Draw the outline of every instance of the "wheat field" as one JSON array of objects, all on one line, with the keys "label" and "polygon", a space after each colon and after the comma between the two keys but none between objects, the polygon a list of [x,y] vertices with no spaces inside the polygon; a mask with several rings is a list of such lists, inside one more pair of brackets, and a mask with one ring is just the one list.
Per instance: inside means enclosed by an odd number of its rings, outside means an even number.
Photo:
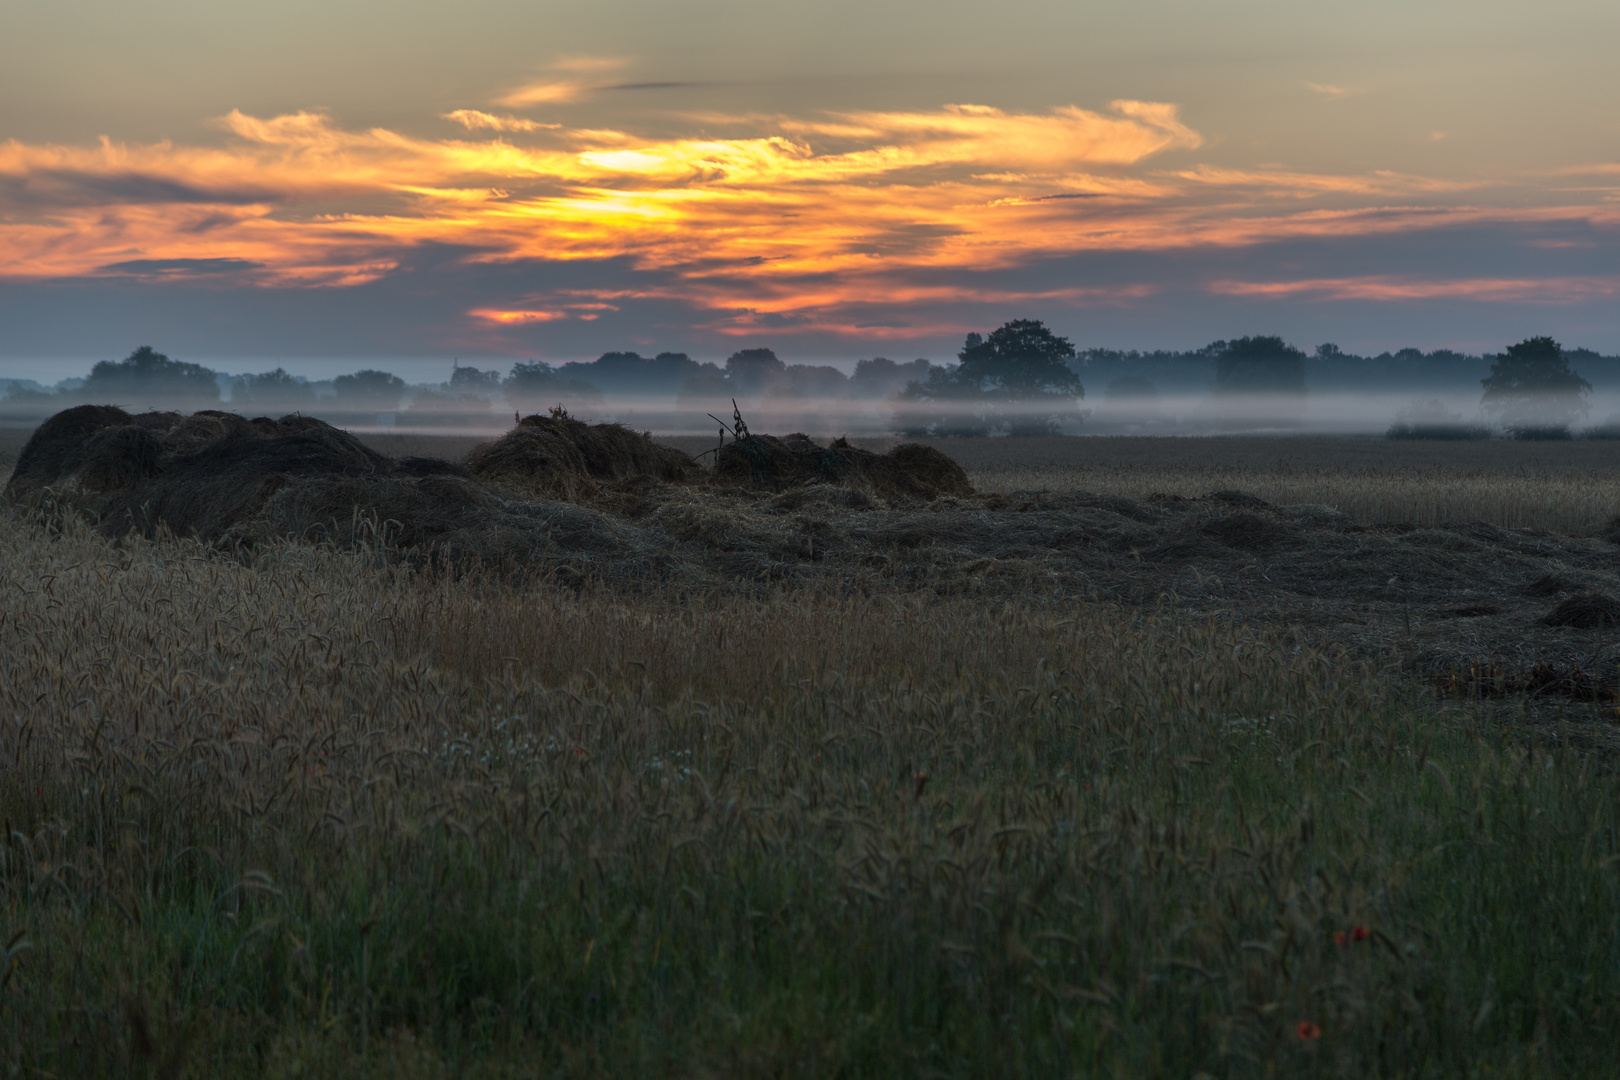
[{"label": "wheat field", "polygon": [[0,935],[0,1067],[13,1076],[1556,1076],[1604,1074],[1620,1036],[1620,788],[1612,757],[1565,737],[1556,719],[1527,727],[1511,702],[1438,701],[1390,659],[1325,652],[1281,626],[1218,623],[1159,607],[1025,605],[836,585],[711,596],[410,572],[361,552],[295,544],[224,556],[184,540],[106,540],[83,525],[0,512]]}]

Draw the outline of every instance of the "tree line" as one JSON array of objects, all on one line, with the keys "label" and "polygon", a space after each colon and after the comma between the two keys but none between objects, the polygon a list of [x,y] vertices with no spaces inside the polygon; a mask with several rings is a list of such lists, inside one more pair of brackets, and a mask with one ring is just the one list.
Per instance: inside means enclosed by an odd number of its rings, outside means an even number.
[{"label": "tree line", "polygon": [[[858,361],[851,375],[829,365],[786,364],[768,348],[739,349],[722,364],[696,361],[683,353],[608,352],[594,361],[556,364],[518,360],[506,373],[455,364],[446,383],[416,388],[389,372],[367,368],[323,383],[300,379],[281,369],[229,378],[199,364],[178,361],[143,345],[121,361],[99,361],[84,380],[51,393],[13,384],[4,400],[15,405],[47,406],[74,400],[117,403],[130,407],[201,409],[223,405],[222,384],[234,411],[316,411],[334,415],[399,413],[409,398],[409,412],[424,417],[490,410],[501,403],[522,413],[561,404],[575,412],[599,410],[611,399],[669,400],[680,410],[712,411],[735,399],[843,399],[894,404],[896,430],[908,435],[1051,434],[1083,419],[1084,373],[1107,375],[1107,397],[1146,400],[1191,369],[1217,399],[1241,400],[1282,422],[1302,411],[1310,372],[1328,371],[1429,366],[1455,376],[1491,364],[1483,384],[1482,407],[1519,437],[1554,437],[1585,413],[1592,384],[1571,366],[1572,359],[1614,367],[1620,361],[1585,350],[1566,350],[1549,336],[1526,339],[1494,357],[1412,350],[1370,358],[1351,356],[1331,344],[1319,346],[1313,356],[1273,335],[1221,340],[1188,353],[1081,350],[1037,320],[1017,319],[987,333],[968,333],[953,366],[878,357]],[[1431,435],[1459,423],[1434,402],[1408,411],[1391,434]]]}]

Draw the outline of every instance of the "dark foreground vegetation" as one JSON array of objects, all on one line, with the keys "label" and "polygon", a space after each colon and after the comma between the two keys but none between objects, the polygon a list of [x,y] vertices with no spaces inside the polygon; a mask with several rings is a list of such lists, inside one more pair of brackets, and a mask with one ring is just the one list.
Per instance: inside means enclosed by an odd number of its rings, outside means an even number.
[{"label": "dark foreground vegetation", "polygon": [[[100,415],[74,438],[42,439],[19,456],[0,524],[0,818],[0,1065],[15,1075],[1516,1076],[1603,1075],[1620,1032],[1620,775],[1616,775],[1612,539],[1460,526],[1395,526],[1229,492],[1195,498],[973,490],[966,474],[925,454],[894,482],[895,456],[794,440],[732,441],[718,470],[628,433],[537,416],[462,463],[386,458],[330,428]],[[231,524],[211,534],[167,480],[203,484],[210,461],[245,495]],[[415,533],[447,515],[457,524],[433,542]]]}]

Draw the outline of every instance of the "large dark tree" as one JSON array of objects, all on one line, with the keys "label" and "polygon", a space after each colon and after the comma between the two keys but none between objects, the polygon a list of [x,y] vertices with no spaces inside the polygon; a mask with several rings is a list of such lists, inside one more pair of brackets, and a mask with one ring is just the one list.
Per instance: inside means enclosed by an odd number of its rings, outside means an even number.
[{"label": "large dark tree", "polygon": [[1544,336],[1528,339],[1512,346],[1495,358],[1490,375],[1483,380],[1483,406],[1499,416],[1509,430],[1522,437],[1562,432],[1567,433],[1568,425],[1587,411],[1586,395],[1593,389],[1589,382],[1571,369],[1563,349],[1553,338]]},{"label": "large dark tree", "polygon": [[148,346],[141,346],[122,361],[102,361],[95,365],[77,393],[85,399],[131,407],[202,408],[217,404],[220,395],[215,372],[198,364],[176,361]]},{"label": "large dark tree", "polygon": [[340,376],[333,380],[334,404],[338,409],[371,412],[391,412],[398,409],[405,389],[405,381],[390,373],[369,368],[349,375]]},{"label": "large dark tree", "polygon": [[725,366],[726,377],[735,388],[734,392],[742,394],[768,393],[786,372],[786,366],[770,348],[750,348],[733,353],[727,360]]},{"label": "large dark tree", "polygon": [[1282,338],[1271,336],[1243,337],[1226,343],[1217,355],[1216,376],[1216,391],[1225,394],[1253,394],[1303,396],[1305,389],[1305,353],[1287,344]]},{"label": "large dark tree", "polygon": [[998,430],[1014,436],[1054,434],[1062,422],[1080,419],[1078,404],[1085,394],[1079,376],[1067,363],[1076,356],[1071,341],[1052,333],[1041,321],[1023,319],[1010,321],[985,337],[973,332],[966,337],[957,368],[933,370],[926,379],[909,384],[901,394],[900,427],[909,434],[985,435]]}]

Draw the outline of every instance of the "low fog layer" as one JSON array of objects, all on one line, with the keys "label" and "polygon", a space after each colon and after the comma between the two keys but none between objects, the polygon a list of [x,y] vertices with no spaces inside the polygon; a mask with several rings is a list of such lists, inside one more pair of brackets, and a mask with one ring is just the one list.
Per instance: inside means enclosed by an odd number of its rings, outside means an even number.
[{"label": "low fog layer", "polygon": [[1564,347],[1549,338],[1532,338],[1484,356],[1411,349],[1364,358],[1322,344],[1311,355],[1272,336],[1241,338],[1186,352],[1081,351],[1037,322],[1018,319],[986,335],[970,334],[953,361],[860,359],[849,373],[829,365],[787,364],[766,348],[741,349],[722,362],[703,362],[678,353],[610,352],[595,361],[557,365],[519,359],[504,368],[451,365],[442,383],[410,384],[383,369],[366,369],[327,380],[308,380],[279,370],[230,376],[142,347],[123,360],[98,362],[86,376],[47,387],[25,380],[0,380],[0,421],[30,424],[62,408],[88,401],[133,409],[226,410],[249,416],[301,413],[353,428],[445,433],[485,433],[506,430],[517,416],[562,409],[580,419],[618,422],[664,435],[716,433],[740,417],[754,431],[820,435],[988,436],[1038,434],[1345,434],[1421,438],[1620,436],[1620,358]]}]

